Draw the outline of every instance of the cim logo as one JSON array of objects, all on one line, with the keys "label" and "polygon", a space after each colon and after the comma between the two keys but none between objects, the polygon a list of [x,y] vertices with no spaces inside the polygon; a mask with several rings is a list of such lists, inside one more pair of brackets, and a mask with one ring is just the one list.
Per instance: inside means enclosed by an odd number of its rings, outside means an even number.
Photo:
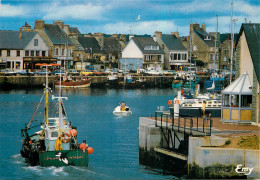
[{"label": "cim logo", "polygon": [[246,175],[250,175],[254,168],[247,167],[243,167],[243,165],[242,164],[238,164],[236,169],[234,170],[238,173],[242,173]]}]

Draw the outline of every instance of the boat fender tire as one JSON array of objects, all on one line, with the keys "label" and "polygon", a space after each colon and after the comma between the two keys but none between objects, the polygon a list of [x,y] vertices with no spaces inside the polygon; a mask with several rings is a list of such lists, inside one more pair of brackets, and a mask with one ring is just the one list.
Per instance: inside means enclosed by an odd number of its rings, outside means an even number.
[{"label": "boat fender tire", "polygon": [[[62,133],[60,137],[62,138],[62,142],[64,143],[68,143],[69,142],[71,138],[69,134],[67,133],[63,133],[63,135]],[[67,139],[66,137],[67,135]]]},{"label": "boat fender tire", "polygon": [[169,100],[168,103],[168,105],[172,105],[173,104],[172,100]]}]

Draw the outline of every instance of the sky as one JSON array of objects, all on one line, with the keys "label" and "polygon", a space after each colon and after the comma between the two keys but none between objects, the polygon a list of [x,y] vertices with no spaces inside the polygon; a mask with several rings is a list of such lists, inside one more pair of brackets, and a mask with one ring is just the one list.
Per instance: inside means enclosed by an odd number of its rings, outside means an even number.
[{"label": "sky", "polygon": [[[64,24],[68,24],[72,27],[77,27],[82,34],[99,32],[109,34],[121,33],[124,34],[148,34],[153,35],[155,31],[160,31],[164,34],[169,34],[178,31],[181,37],[189,34],[189,27],[190,23],[205,23],[207,28],[207,32],[215,32],[218,27],[218,32],[227,33],[231,33],[231,4],[232,0],[0,0],[0,30],[19,30],[26,22],[33,27],[36,19],[42,19],[47,23],[52,23],[56,20],[62,20]],[[247,22],[260,23],[260,0],[233,0],[233,18],[239,18],[235,25],[235,32],[238,32],[242,24],[247,18]],[[140,15],[140,20],[135,19]],[[218,26],[217,23],[217,15],[218,17]]]}]

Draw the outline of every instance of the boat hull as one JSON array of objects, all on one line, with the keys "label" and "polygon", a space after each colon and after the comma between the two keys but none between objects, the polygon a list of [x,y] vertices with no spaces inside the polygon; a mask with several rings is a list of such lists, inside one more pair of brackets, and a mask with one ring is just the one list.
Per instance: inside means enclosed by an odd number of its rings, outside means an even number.
[{"label": "boat hull", "polygon": [[67,82],[65,81],[61,82],[61,85],[60,84],[60,82],[56,81],[54,84],[56,88],[62,87],[63,88],[85,88],[90,86],[91,84],[91,80],[89,79],[85,80],[77,81],[67,81]]},{"label": "boat hull", "polygon": [[88,153],[87,151],[83,152],[82,150],[63,150],[61,151],[55,151],[39,152],[39,165],[44,167],[51,166],[59,167],[64,166],[82,166],[87,167],[88,165],[89,160],[88,157]]}]

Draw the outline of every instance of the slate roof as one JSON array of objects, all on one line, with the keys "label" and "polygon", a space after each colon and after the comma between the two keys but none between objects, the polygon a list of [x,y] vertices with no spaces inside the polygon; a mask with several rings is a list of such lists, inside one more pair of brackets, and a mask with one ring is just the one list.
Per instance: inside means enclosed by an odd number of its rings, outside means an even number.
[{"label": "slate roof", "polygon": [[19,38],[20,32],[18,31],[0,31],[0,49],[18,49],[16,50],[20,49],[20,50],[25,48],[27,45],[37,33],[38,32],[22,32],[22,38]]},{"label": "slate roof", "polygon": [[83,36],[80,31],[79,31],[77,27],[69,27],[69,31],[70,33],[74,33],[78,34],[79,38],[81,36]]},{"label": "slate roof", "polygon": [[[260,23],[243,23],[240,30],[239,35],[240,38],[243,31],[244,31],[248,46],[253,63],[254,68],[257,76],[258,82],[260,82]],[[238,43],[238,40],[237,41]]]},{"label": "slate roof", "polygon": [[162,40],[169,50],[179,50],[186,51],[184,50],[188,51],[187,50],[179,39],[174,35],[169,35],[163,34],[162,36]]},{"label": "slate roof", "polygon": [[107,37],[109,38],[104,38],[104,50],[107,52],[119,52],[121,49],[121,45],[119,41],[112,37]]},{"label": "slate roof", "polygon": [[[225,34],[220,34],[220,39],[219,43],[221,44],[226,40],[228,39],[229,41],[231,38],[231,33],[223,33]],[[234,35],[234,41],[235,43],[238,37],[238,35],[236,32]]]},{"label": "slate roof", "polygon": [[152,37],[135,37],[131,38],[142,52],[144,54],[165,54],[163,50],[159,47],[159,49],[157,50],[145,50],[145,47],[150,46],[159,46],[157,42],[154,41]]},{"label": "slate roof", "polygon": [[98,43],[98,42],[95,37],[78,37],[78,41],[84,49],[86,53],[91,53],[91,47],[92,49],[92,53],[103,53],[104,55],[105,51],[105,50],[101,48],[99,44]]},{"label": "slate roof", "polygon": [[[195,34],[196,34],[200,37],[202,41],[204,41],[206,45],[210,47],[214,47],[215,45],[215,41],[214,43],[215,38],[206,32],[201,29],[202,28],[196,28],[198,29],[194,29]],[[212,38],[209,40],[205,40],[206,35],[207,36],[209,36]]]},{"label": "slate roof", "polygon": [[61,29],[59,25],[51,24],[45,24],[44,27],[44,31],[50,39],[51,40],[53,44],[67,44],[68,42],[68,45],[73,45],[73,44],[69,38],[68,39],[67,41],[67,36],[65,32]]}]

